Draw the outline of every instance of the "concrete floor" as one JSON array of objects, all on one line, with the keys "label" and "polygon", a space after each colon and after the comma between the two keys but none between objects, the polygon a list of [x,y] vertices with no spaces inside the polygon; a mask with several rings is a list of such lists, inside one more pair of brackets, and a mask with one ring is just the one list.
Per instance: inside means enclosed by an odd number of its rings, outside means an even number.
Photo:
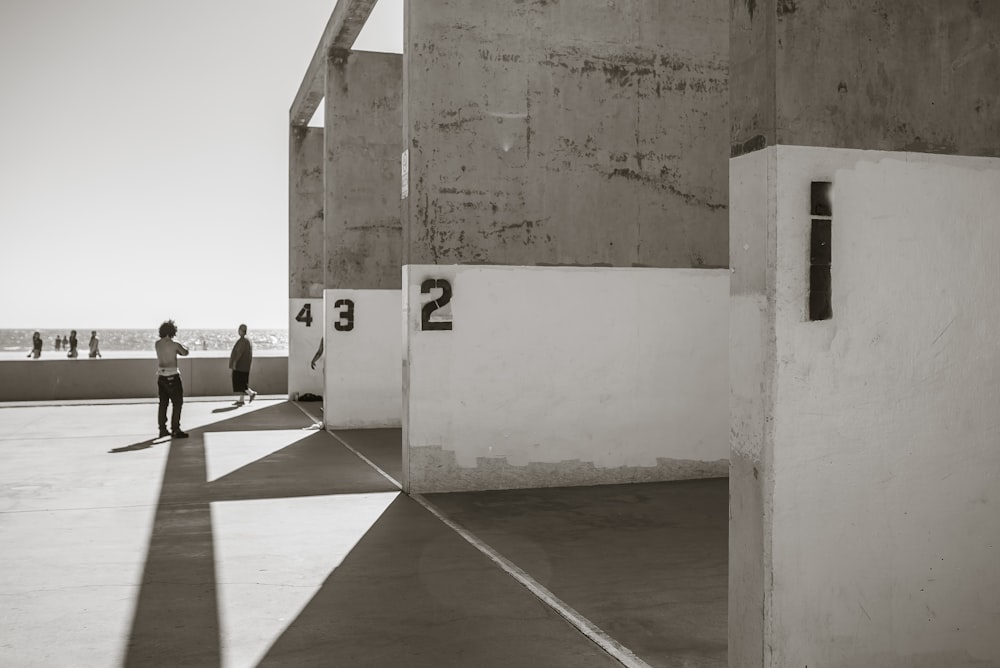
[{"label": "concrete floor", "polygon": [[[294,403],[261,400],[234,411],[227,400],[185,403],[183,425],[192,438],[176,441],[155,440],[155,404],[0,406],[0,601],[0,666],[618,666],[618,662],[456,532],[346,448],[340,438],[392,475],[400,471],[391,446],[399,430],[323,433]],[[661,484],[431,495],[426,500],[652,666],[726,666],[726,480]]]}]

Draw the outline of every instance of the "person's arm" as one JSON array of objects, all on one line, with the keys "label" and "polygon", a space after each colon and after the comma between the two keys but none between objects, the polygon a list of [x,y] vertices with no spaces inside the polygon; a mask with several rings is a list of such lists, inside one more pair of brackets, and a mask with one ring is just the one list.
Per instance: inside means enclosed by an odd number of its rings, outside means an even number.
[{"label": "person's arm", "polygon": [[324,339],[321,338],[318,348],[314,356],[311,361],[310,365],[312,369],[316,369],[315,368],[316,363],[323,354],[324,346]]},{"label": "person's arm", "polygon": [[187,356],[189,353],[189,349],[183,344],[179,342],[175,341],[175,344],[177,349],[177,353],[182,356]]}]

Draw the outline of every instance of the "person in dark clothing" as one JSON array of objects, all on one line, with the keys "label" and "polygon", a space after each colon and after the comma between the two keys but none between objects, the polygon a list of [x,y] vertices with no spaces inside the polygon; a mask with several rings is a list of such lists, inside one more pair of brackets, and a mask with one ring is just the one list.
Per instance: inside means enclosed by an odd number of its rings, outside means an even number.
[{"label": "person in dark clothing", "polygon": [[29,358],[40,359],[43,342],[42,338],[39,332],[35,331],[33,335],[32,340],[32,351],[28,355]]},{"label": "person in dark clothing", "polygon": [[[155,344],[158,364],[157,373],[158,394],[159,398],[158,417],[159,437],[187,438],[188,434],[182,431],[180,427],[181,410],[183,403],[183,386],[177,363],[177,355],[186,356],[190,353],[187,347],[173,339],[177,332],[176,326],[171,319],[161,324],[159,331],[160,338]],[[166,431],[167,403],[172,404],[171,419],[171,431]]]},{"label": "person in dark clothing", "polygon": [[71,330],[69,338],[69,351],[66,356],[69,358],[78,358],[78,353],[77,349],[78,343],[77,334],[76,330]]},{"label": "person in dark clothing", "polygon": [[238,396],[233,405],[239,407],[245,405],[244,396],[249,394],[249,402],[253,401],[257,394],[249,385],[249,378],[253,355],[251,342],[246,337],[247,327],[244,323],[238,326],[239,337],[232,350],[229,365],[232,372],[232,390]]}]

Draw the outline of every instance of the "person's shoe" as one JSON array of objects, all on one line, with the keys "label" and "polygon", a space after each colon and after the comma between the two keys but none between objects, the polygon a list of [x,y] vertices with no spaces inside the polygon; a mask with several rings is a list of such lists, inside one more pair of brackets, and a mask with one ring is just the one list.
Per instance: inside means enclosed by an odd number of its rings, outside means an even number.
[{"label": "person's shoe", "polygon": [[165,429],[160,429],[158,438],[162,438],[170,436],[170,432]]},{"label": "person's shoe", "polygon": [[236,407],[240,407],[244,405],[244,402],[242,401],[237,401],[232,404],[232,405]]},{"label": "person's shoe", "polygon": [[256,391],[250,390],[249,393],[249,403],[252,403],[254,399],[257,395],[258,394]]},{"label": "person's shoe", "polygon": [[189,434],[178,429],[179,430],[175,430],[172,434],[173,438],[188,438]]}]

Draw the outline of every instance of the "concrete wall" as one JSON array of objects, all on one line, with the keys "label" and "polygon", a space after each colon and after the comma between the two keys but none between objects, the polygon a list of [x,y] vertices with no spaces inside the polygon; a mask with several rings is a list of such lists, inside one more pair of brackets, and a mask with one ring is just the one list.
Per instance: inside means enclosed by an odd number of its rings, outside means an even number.
[{"label": "concrete wall", "polygon": [[404,264],[608,265],[613,266],[690,267],[727,265],[727,0],[620,0],[616,2],[555,2],[485,3],[468,0],[429,0],[405,5],[405,134],[410,166],[410,194],[404,212]]},{"label": "concrete wall", "polygon": [[[21,360],[0,362],[0,401],[25,401],[138,398],[153,398],[157,397],[156,372],[156,360],[147,358],[120,358],[90,359],[70,360]],[[178,359],[186,397],[232,395],[231,373],[228,367],[228,357],[210,357],[192,356]],[[250,380],[251,387],[262,394],[287,394],[288,360],[285,356],[258,356],[254,360]]]},{"label": "concrete wall", "polygon": [[401,290],[326,290],[325,294],[326,314],[326,358],[324,376],[324,422],[326,427],[334,429],[384,427],[400,427],[402,407],[402,300]]},{"label": "concrete wall", "polygon": [[[404,482],[411,491],[444,491],[633,482],[727,475],[728,468],[727,371],[728,270],[408,266],[404,271],[407,286],[404,385]],[[448,280],[452,299],[430,315],[451,321],[452,330],[425,330],[420,326],[425,303],[440,296],[440,290],[421,293],[421,284],[428,278]]]},{"label": "concrete wall", "polygon": [[400,157],[402,150],[402,57],[397,54],[358,52],[336,50],[328,60],[325,112],[326,148],[325,284],[327,288],[372,289],[400,289],[402,231],[400,220]]},{"label": "concrete wall", "polygon": [[325,358],[321,357],[313,366],[312,361],[323,339],[324,331],[324,301],[321,294],[320,298],[291,299],[289,305],[289,331],[288,394],[295,397],[307,393],[321,396],[323,392],[323,363]]},{"label": "concrete wall", "polygon": [[[1000,616],[1000,451],[994,447],[1000,438],[1000,356],[993,324],[1000,316],[1000,230],[995,223],[1000,203],[1000,159],[778,146],[734,161],[734,182],[757,182],[759,195],[745,207],[748,240],[756,242],[741,263],[735,236],[732,320],[733,451],[731,551],[735,548],[731,616],[731,665],[797,666],[1000,666],[1000,642],[995,632]],[[808,321],[809,181],[833,181],[832,320]],[[735,623],[744,618],[757,633],[754,611],[761,615],[762,635],[757,642]],[[772,189],[759,188],[770,169]],[[755,586],[764,596],[752,600]]]},{"label": "concrete wall", "polygon": [[731,263],[729,319],[730,457],[729,610],[730,666],[758,667],[763,656],[765,588],[770,586],[770,524],[764,520],[771,512],[773,401],[774,367],[774,319],[773,284],[776,260],[774,240],[773,190],[769,176],[774,170],[773,151],[757,151],[732,160],[730,170],[730,253]]},{"label": "concrete wall", "polygon": [[[322,393],[320,373],[311,374],[308,366],[322,333],[322,293],[324,286],[324,132],[323,128],[290,127],[289,183],[289,356],[287,386],[289,392],[295,394],[310,392],[317,394]],[[315,330],[296,320],[305,304],[310,304],[310,310],[317,308]],[[320,334],[312,337],[314,331]]]},{"label": "concrete wall", "polygon": [[323,217],[324,213],[323,150],[324,129],[320,128],[291,127],[290,134],[289,181],[289,298],[321,298],[324,282],[323,246],[324,240]]},{"label": "concrete wall", "polygon": [[1000,67],[1000,43],[996,40],[1000,19],[1000,3],[983,0],[910,0],[906,2],[807,2],[791,0],[734,0],[731,26],[733,155],[774,144],[823,146],[989,156],[1000,155],[1000,106],[996,94],[996,77]]}]

